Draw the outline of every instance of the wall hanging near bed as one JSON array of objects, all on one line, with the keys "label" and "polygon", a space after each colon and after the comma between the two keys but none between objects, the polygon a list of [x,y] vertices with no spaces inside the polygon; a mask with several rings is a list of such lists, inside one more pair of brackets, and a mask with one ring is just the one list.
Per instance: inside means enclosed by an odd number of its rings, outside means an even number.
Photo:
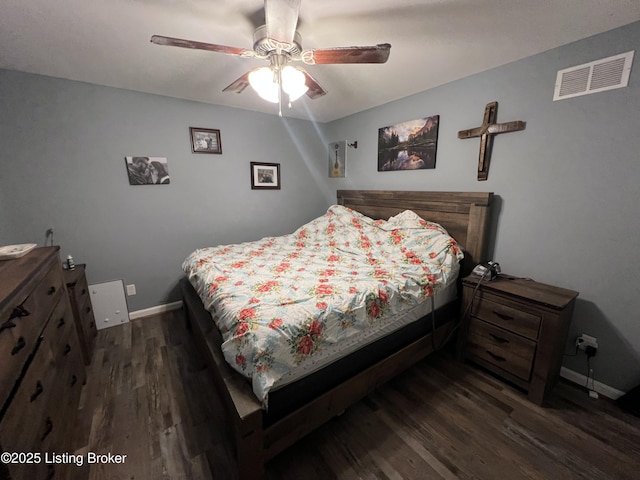
[{"label": "wall hanging near bed", "polygon": [[133,156],[131,157],[125,157],[125,161],[130,185],[165,185],[170,183],[170,179],[168,171],[168,163],[166,157],[147,157]]},{"label": "wall hanging near bed", "polygon": [[526,122],[522,121],[514,121],[503,123],[497,123],[497,116],[498,102],[494,101],[486,104],[482,125],[478,127],[458,132],[458,139],[464,139],[477,137],[481,138],[477,174],[478,181],[482,181],[487,180],[492,149],[493,136],[502,133],[524,130],[526,126]]},{"label": "wall hanging near bed", "polygon": [[419,169],[434,169],[436,164],[436,157],[439,121],[439,114],[415,120],[404,122],[379,129],[378,140],[378,171],[414,170]]},{"label": "wall hanging near bed", "polygon": [[346,173],[346,141],[329,142],[328,149],[328,156],[329,178],[336,178],[345,177]]}]

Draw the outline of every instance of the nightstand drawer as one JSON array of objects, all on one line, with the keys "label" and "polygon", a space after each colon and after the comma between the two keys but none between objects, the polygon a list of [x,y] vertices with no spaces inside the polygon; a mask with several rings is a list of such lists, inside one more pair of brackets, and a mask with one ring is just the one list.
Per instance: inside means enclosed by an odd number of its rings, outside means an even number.
[{"label": "nightstand drawer", "polygon": [[537,339],[541,321],[541,316],[531,313],[506,305],[504,299],[499,304],[500,298],[496,296],[494,301],[494,295],[486,294],[479,300],[474,301],[474,303],[471,314],[480,319],[513,332],[529,338],[533,340]]},{"label": "nightstand drawer", "polygon": [[479,358],[512,374],[525,381],[529,381],[536,349],[536,343],[472,317],[469,324],[468,339],[468,352],[470,356]]}]

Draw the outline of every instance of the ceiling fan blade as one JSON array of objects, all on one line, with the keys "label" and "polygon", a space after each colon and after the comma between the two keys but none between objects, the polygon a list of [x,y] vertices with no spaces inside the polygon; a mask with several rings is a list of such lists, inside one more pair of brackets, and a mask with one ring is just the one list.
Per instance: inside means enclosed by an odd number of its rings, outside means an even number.
[{"label": "ceiling fan blade", "polygon": [[311,49],[303,50],[300,55],[302,61],[307,64],[340,64],[363,63],[385,63],[388,59],[390,52],[391,45],[387,43],[374,46],[346,47],[341,47],[322,49]]},{"label": "ceiling fan blade", "polygon": [[241,48],[200,42],[176,38],[157,35],[153,35],[151,38],[151,42],[158,45],[171,46],[210,51],[244,57],[255,57],[256,53],[252,50]]},{"label": "ceiling fan blade", "polygon": [[265,0],[265,14],[267,37],[279,42],[288,44],[292,44],[297,26],[301,0]]},{"label": "ceiling fan blade", "polygon": [[257,68],[247,72],[240,77],[232,83],[223,89],[223,92],[231,92],[239,94],[243,92],[250,84],[248,79],[249,75],[253,70],[257,70]]},{"label": "ceiling fan blade", "polygon": [[305,76],[305,85],[310,89],[305,93],[310,99],[314,99],[322,96],[327,93],[310,74],[303,69],[299,69]]}]

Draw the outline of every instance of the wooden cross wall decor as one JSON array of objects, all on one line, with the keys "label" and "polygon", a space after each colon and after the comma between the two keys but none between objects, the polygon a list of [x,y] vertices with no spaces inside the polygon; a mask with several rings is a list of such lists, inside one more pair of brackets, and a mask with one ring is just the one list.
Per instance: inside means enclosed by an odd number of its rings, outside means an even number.
[{"label": "wooden cross wall decor", "polygon": [[458,139],[464,139],[476,137],[481,137],[478,165],[478,174],[477,179],[480,181],[487,180],[493,140],[493,136],[497,134],[521,130],[525,130],[526,122],[520,121],[515,121],[503,123],[496,123],[498,103],[496,101],[486,104],[483,122],[482,126],[471,129],[458,131]]}]

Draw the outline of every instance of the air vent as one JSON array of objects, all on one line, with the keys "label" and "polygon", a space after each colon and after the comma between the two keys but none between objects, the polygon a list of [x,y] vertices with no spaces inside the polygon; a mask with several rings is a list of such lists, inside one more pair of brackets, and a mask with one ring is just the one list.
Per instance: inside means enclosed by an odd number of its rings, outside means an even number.
[{"label": "air vent", "polygon": [[634,51],[625,53],[558,71],[556,81],[553,101],[584,95],[625,87],[628,83]]}]

